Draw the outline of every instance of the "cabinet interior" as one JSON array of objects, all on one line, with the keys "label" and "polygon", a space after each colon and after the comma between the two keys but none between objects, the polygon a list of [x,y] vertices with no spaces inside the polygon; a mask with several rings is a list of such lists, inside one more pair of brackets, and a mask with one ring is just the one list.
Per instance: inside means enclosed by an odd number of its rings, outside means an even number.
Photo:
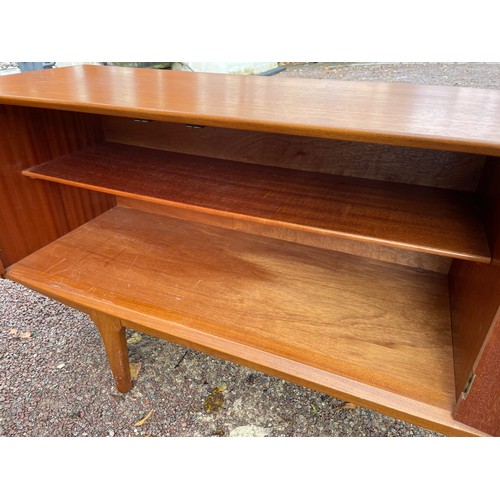
[{"label": "cabinet interior", "polygon": [[484,155],[209,127],[109,116],[90,118],[99,130],[86,145],[23,168],[24,182],[65,185],[83,192],[110,194],[112,202],[86,217],[88,221],[60,231],[63,235],[15,263],[6,263],[7,277],[80,309],[99,309],[105,302],[107,312],[121,318],[126,326],[191,346],[373,408],[451,433],[461,426],[450,418],[469,369],[454,366],[450,287],[458,260],[481,266],[492,262],[491,240],[485,225],[483,182],[488,158]]}]

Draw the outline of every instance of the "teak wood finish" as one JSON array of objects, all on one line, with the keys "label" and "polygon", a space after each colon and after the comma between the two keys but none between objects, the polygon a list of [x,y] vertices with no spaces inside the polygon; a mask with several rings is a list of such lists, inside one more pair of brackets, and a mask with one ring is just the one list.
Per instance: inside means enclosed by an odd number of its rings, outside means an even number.
[{"label": "teak wood finish", "polygon": [[393,183],[280,168],[251,165],[240,162],[204,158],[195,156],[107,143],[30,168],[24,172],[26,176],[174,206],[189,207],[194,210],[309,232],[334,236],[486,263],[490,262],[489,248],[480,216],[479,198],[472,194],[398,183]]},{"label": "teak wood finish", "polygon": [[[305,378],[316,383],[314,370],[330,371],[341,377],[377,387],[381,392],[422,402],[450,412],[454,403],[450,324],[446,276],[323,250],[263,237],[236,235],[233,231],[191,222],[184,222],[123,207],[116,207],[12,267],[10,273],[18,281],[57,298],[66,298],[91,310],[103,310],[106,314],[168,334],[178,341],[192,339],[186,332],[202,335],[207,331],[219,341],[218,351],[237,361],[242,353],[233,346],[248,346],[247,360],[257,364],[263,351],[281,360],[271,366],[277,370],[288,360],[303,367]],[[379,405],[390,405],[380,397]]]},{"label": "teak wood finish", "polygon": [[245,78],[235,75],[177,72],[151,74],[148,70],[115,67],[80,66],[59,69],[49,74],[32,73],[12,75],[1,83],[2,103],[163,121],[314,137],[319,137],[482,154],[500,155],[498,131],[500,122],[500,105],[495,90],[387,83],[308,80],[307,84],[299,79]]},{"label": "teak wood finish", "polygon": [[488,266],[478,265],[457,261],[450,271],[450,287],[452,306],[452,316],[454,340],[455,374],[458,389],[465,386],[470,379],[472,383],[467,395],[457,391],[458,402],[455,416],[463,422],[472,423],[490,434],[498,435],[500,424],[500,390],[499,386],[500,374],[500,310],[499,306],[500,288],[500,158],[489,158],[480,188],[484,198],[484,208],[486,223],[486,232],[489,237],[492,254],[492,264]]},{"label": "teak wood finish", "polygon": [[102,140],[103,132],[98,118],[92,115],[9,106],[0,106],[0,115],[1,144],[0,151],[0,259],[6,267],[19,260],[113,206],[115,202],[111,196],[48,183],[34,184],[19,174],[27,167],[79,150]]},{"label": "teak wood finish", "polygon": [[480,155],[406,147],[299,136],[210,127],[190,127],[183,124],[155,121],[143,121],[119,117],[103,116],[104,135],[107,141],[206,157],[245,162],[253,164],[297,169],[353,177],[475,192],[480,180],[485,157]]},{"label": "teak wood finish", "polygon": [[[3,134],[0,145],[0,269],[8,277],[90,314],[100,332],[118,388],[125,393],[131,386],[124,329],[131,328],[208,352],[451,435],[500,435],[498,348],[500,341],[499,207],[500,191],[500,92],[490,90],[398,84],[281,79],[83,66],[13,75],[0,78],[0,116]],[[474,383],[463,392],[473,373]]]}]

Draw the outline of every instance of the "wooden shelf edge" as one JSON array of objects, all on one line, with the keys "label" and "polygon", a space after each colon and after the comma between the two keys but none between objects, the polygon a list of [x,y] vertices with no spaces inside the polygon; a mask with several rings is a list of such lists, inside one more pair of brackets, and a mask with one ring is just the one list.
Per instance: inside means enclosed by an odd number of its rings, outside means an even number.
[{"label": "wooden shelf edge", "polygon": [[[287,229],[319,235],[340,238],[348,240],[384,246],[391,248],[406,250],[444,257],[489,264],[491,260],[490,254],[476,254],[456,252],[451,252],[424,246],[410,245],[395,241],[390,241],[378,238],[363,236],[345,232],[316,228],[285,222],[280,222],[279,226]],[[160,199],[141,195],[130,196],[125,192],[110,188],[102,188],[96,189],[92,186],[40,174],[26,170],[23,174],[31,178],[75,187],[88,189],[121,197],[164,206],[177,208],[225,218],[264,225],[272,225],[268,219],[237,213],[229,213],[223,211],[180,202]]]},{"label": "wooden shelf edge", "polygon": [[[293,230],[355,241],[424,253],[445,257],[484,263],[491,263],[490,250],[479,220],[469,219],[466,226],[450,220],[457,227],[456,232],[449,230],[441,222],[435,235],[428,229],[438,222],[437,218],[422,231],[426,215],[417,213],[409,215],[408,207],[401,208],[405,222],[413,216],[415,228],[412,233],[411,223],[408,227],[409,231],[402,236],[400,229],[386,229],[383,224],[370,221],[370,229],[363,233],[356,225],[363,227],[361,215],[352,216],[351,228],[345,221],[337,222],[322,220],[318,223],[315,218],[319,216],[317,212],[306,213],[303,218],[301,213],[295,214],[292,210],[284,214],[263,215],[267,210],[259,206],[251,207],[249,213],[231,206],[235,202],[231,197],[238,198],[238,191],[228,195],[227,205],[219,200],[213,202],[208,193],[206,200],[201,199],[191,201],[190,193],[177,193],[173,196],[152,196],[142,189],[133,191],[118,185],[114,186],[112,177],[106,180],[109,184],[103,184],[102,180],[92,182],[93,178],[85,179],[78,173],[79,178],[71,178],[71,167],[66,172],[65,162],[79,157],[77,153],[71,157],[64,157],[24,170],[23,175],[33,179],[48,181],[153,203],[195,211],[217,216]],[[207,159],[179,153],[170,153],[162,151],[110,143],[106,143],[96,149],[92,156],[95,160],[82,159],[81,168],[98,163],[100,147],[105,157],[107,148],[123,157],[123,161],[128,161],[125,154],[140,155],[141,150],[153,157],[150,164],[155,164],[154,168],[158,169],[157,164],[173,155],[175,161],[180,162],[184,158],[197,162],[197,167],[202,168],[203,161],[208,161],[224,172],[229,172],[231,168],[236,169],[244,165],[249,169],[262,169],[258,166],[225,160]],[[428,191],[430,199],[436,200],[436,188],[427,188],[423,187],[411,188],[403,184],[402,190],[417,189],[419,194],[411,204],[418,206],[425,198],[421,194]],[[363,179],[358,181],[361,186],[373,184],[378,191],[385,184],[391,187],[386,195],[390,201],[394,195],[395,184]],[[336,203],[336,210],[349,212],[356,206],[356,202],[332,202],[327,199],[324,210],[330,209],[330,203]],[[449,213],[450,206],[433,201],[428,210],[444,210]],[[315,174],[311,172],[299,172],[292,170],[289,175],[298,176],[302,175],[313,180]],[[195,194],[203,189],[203,178],[196,180],[195,173],[193,183],[201,189],[190,188]],[[308,199],[295,195],[285,203],[298,204]],[[231,189],[233,182],[240,182],[239,178],[228,181],[222,176],[221,185]],[[269,194],[283,196],[283,191],[263,191],[258,191],[264,198]],[[161,178],[167,184],[177,177],[175,172],[172,177]],[[396,213],[384,208],[389,219]],[[285,170],[275,167],[264,167],[270,171]],[[367,193],[368,198],[374,197],[370,186]],[[317,174],[323,178],[336,177],[323,174]],[[351,188],[345,192],[339,191],[344,198]],[[283,184],[280,180],[278,189],[283,190]],[[404,191],[396,196],[404,199]],[[418,241],[429,237],[433,235],[429,241]],[[261,170],[257,170],[250,175],[257,175]],[[388,232],[377,236],[377,231]],[[353,178],[346,178],[350,184]],[[130,162],[125,167],[131,169]],[[471,196],[461,193],[461,197]],[[464,207],[461,212],[469,212]],[[53,166],[58,175],[54,175]],[[449,234],[440,234],[447,230]],[[476,210],[471,205],[469,210]],[[407,196],[413,196],[410,191]],[[377,229],[377,224],[383,229]],[[308,223],[310,217],[312,222]]]},{"label": "wooden shelf edge", "polygon": [[89,310],[96,310],[110,314],[120,319],[123,326],[212,355],[329,395],[414,424],[450,436],[488,436],[478,430],[454,420],[452,416],[453,402],[450,401],[450,408],[443,408],[424,403],[316,368],[212,334],[205,332],[174,322],[152,318],[142,313],[108,303],[104,310],[100,302],[91,300],[71,290],[62,288],[58,290],[45,286],[43,282],[18,272],[15,265],[7,269],[6,278],[16,281],[31,289],[88,314]]},{"label": "wooden shelf edge", "polygon": [[454,420],[451,411],[420,402],[362,383],[284,358],[202,332],[191,330],[173,333],[177,326],[167,332],[125,320],[122,322],[124,326],[222,358],[250,368],[329,395],[408,422],[451,436],[488,436],[478,430]]}]

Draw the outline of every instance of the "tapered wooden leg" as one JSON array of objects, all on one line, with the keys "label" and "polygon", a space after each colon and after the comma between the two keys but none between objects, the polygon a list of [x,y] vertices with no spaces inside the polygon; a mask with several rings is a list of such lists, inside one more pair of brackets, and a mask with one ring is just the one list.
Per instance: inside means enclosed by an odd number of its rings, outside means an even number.
[{"label": "tapered wooden leg", "polygon": [[119,319],[109,315],[95,311],[91,311],[90,316],[96,325],[100,333],[104,344],[108,359],[115,381],[117,389],[123,393],[128,392],[132,387],[125,330]]}]

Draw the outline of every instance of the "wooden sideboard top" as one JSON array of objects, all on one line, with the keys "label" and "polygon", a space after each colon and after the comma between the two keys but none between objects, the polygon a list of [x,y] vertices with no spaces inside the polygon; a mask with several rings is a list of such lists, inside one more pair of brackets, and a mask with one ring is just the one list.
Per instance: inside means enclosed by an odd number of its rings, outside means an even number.
[{"label": "wooden sideboard top", "polygon": [[249,76],[83,65],[2,76],[0,80],[0,103],[38,107],[238,129],[408,146],[500,156],[500,90],[394,83],[362,82]]}]

